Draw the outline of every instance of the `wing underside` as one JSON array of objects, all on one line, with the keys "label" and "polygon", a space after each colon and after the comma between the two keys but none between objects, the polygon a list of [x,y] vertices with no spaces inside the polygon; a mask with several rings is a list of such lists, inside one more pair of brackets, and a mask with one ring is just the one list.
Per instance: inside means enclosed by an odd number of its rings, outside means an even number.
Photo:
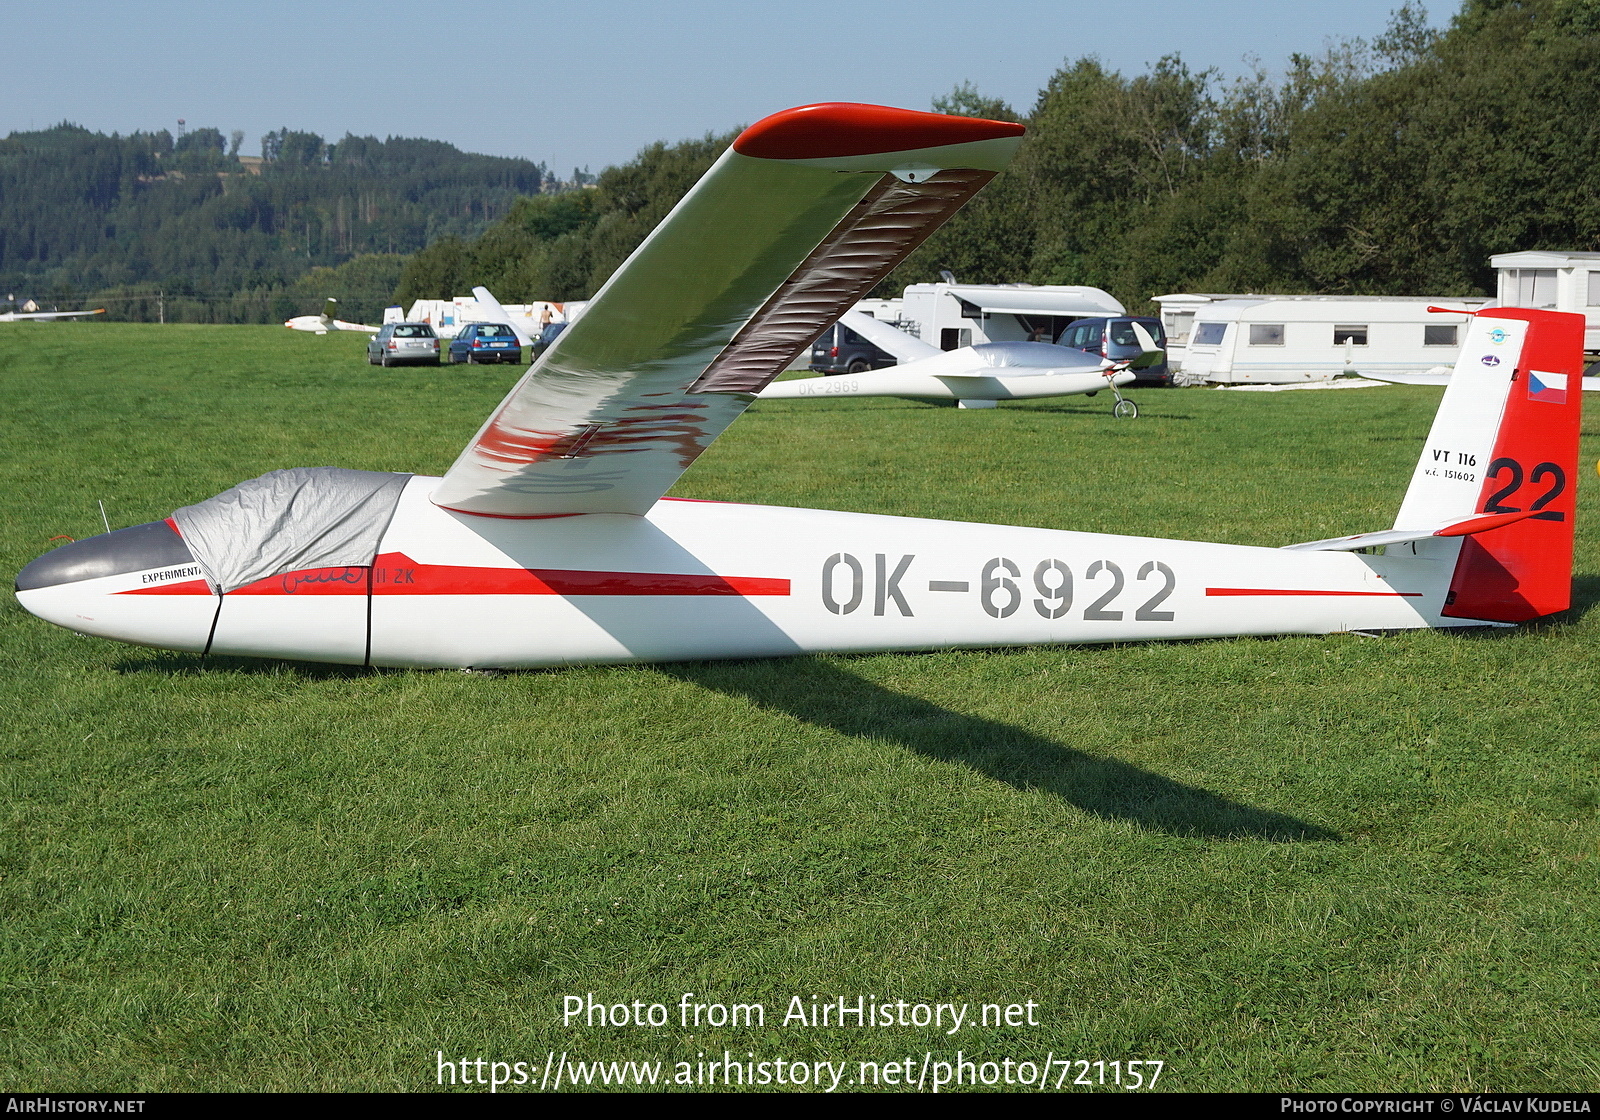
[{"label": "wing underside", "polygon": [[489,516],[536,517],[593,512],[644,513],[771,380],[1007,163],[1020,137],[1020,125],[853,105],[822,105],[781,113],[748,129],[601,289],[581,319],[563,333],[513,389],[444,477],[433,499],[445,508]]}]

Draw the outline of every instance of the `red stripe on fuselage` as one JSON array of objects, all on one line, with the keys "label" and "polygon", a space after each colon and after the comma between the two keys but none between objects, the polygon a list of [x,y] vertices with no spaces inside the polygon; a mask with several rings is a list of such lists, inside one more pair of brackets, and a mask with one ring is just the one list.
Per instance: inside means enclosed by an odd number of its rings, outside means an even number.
[{"label": "red stripe on fuselage", "polygon": [[[791,582],[786,579],[693,574],[512,568],[419,564],[400,552],[377,556],[372,572],[372,593],[385,595],[728,596],[789,596]],[[229,595],[366,595],[368,569],[364,567],[305,569],[266,578],[233,591]],[[203,579],[138,588],[118,594],[149,595],[209,595],[213,592]]]},{"label": "red stripe on fuselage", "polygon": [[377,556],[374,568],[373,592],[378,595],[557,595],[704,596],[789,596],[789,579],[691,574],[512,568],[419,564],[399,552]]}]

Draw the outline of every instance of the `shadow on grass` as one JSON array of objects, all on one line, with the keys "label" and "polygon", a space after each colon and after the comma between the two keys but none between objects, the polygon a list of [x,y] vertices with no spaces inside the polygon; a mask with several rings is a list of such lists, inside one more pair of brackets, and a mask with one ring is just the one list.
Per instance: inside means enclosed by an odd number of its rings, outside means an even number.
[{"label": "shadow on grass", "polygon": [[676,663],[655,666],[662,674],[743,699],[764,708],[782,711],[811,724],[851,736],[894,742],[932,759],[964,766],[1021,790],[1042,790],[1102,819],[1127,821],[1147,829],[1186,837],[1216,839],[1258,839],[1285,842],[1342,840],[1339,834],[1288,816],[1246,806],[1126,763],[1069,747],[1010,724],[952,712],[920,698],[888,690],[812,657],[773,661]]},{"label": "shadow on grass", "polygon": [[[1110,409],[1113,402],[1109,397],[1107,403],[1093,402],[1085,405],[1037,404],[1031,401],[1003,402],[1027,405],[1026,412],[1091,416],[1111,416]],[[1187,414],[1147,411],[1141,411],[1140,419],[1167,421],[1193,421],[1195,417]],[[1141,403],[1142,410],[1146,407]]]},{"label": "shadow on grass", "polygon": [[[672,663],[653,666],[656,671],[846,735],[893,742],[934,760],[960,765],[1020,790],[1043,790],[1101,819],[1127,821],[1151,831],[1202,839],[1253,839],[1283,842],[1337,841],[1339,834],[1286,815],[1247,806],[1118,760],[1079,750],[1006,723],[953,712],[922,699],[886,689],[813,657],[753,661]],[[112,668],[123,673],[155,672],[168,674],[237,673],[260,676],[289,676],[308,681],[342,680],[402,671],[296,661],[202,656],[183,653],[154,651],[120,660]]]},{"label": "shadow on grass", "polygon": [[1499,634],[1510,635],[1529,628],[1556,629],[1579,622],[1600,603],[1600,576],[1590,575],[1575,575],[1573,580],[1571,604],[1568,610],[1524,623],[1513,629],[1499,629]]},{"label": "shadow on grass", "polygon": [[353,665],[279,659],[235,657],[223,655],[203,656],[196,653],[152,650],[125,657],[112,664],[111,669],[120,673],[154,672],[177,676],[230,673],[258,676],[292,676],[309,680],[359,679],[391,670]]},{"label": "shadow on grass", "polygon": [[1513,626],[1499,626],[1489,625],[1472,627],[1452,628],[1450,633],[1463,639],[1483,641],[1509,640],[1531,631],[1558,631],[1578,623],[1600,603],[1600,576],[1580,575],[1573,578],[1571,605],[1567,610],[1519,623]]}]

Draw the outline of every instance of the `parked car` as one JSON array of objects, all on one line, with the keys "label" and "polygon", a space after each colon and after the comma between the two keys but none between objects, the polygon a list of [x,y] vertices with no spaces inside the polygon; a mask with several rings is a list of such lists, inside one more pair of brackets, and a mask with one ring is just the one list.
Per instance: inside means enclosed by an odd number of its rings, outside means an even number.
[{"label": "parked car", "polygon": [[[1132,359],[1140,354],[1141,348],[1132,330],[1132,324],[1137,323],[1144,327],[1159,346],[1165,350],[1166,338],[1160,319],[1153,317],[1098,317],[1078,320],[1069,324],[1061,333],[1057,344],[1094,353],[1113,361]],[[1170,367],[1164,356],[1162,362],[1142,370],[1133,385],[1168,387],[1173,383]]]},{"label": "parked car", "polygon": [[462,327],[450,342],[448,349],[448,362],[453,363],[522,363],[520,340],[510,325],[502,323],[472,323]]},{"label": "parked car", "polygon": [[367,345],[367,359],[370,364],[378,364],[385,367],[404,364],[440,365],[439,340],[432,326],[426,323],[385,323]]},{"label": "parked car", "polygon": [[810,370],[828,375],[860,372],[897,365],[896,358],[867,340],[859,334],[840,323],[836,323],[821,335],[812,346]]}]

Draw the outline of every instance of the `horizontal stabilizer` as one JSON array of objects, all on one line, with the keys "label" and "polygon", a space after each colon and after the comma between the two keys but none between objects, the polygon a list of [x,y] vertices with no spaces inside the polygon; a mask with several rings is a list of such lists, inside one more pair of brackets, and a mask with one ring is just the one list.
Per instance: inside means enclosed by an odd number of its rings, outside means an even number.
[{"label": "horizontal stabilizer", "polygon": [[1313,551],[1354,551],[1370,547],[1405,543],[1435,537],[1457,537],[1468,536],[1509,525],[1536,515],[1536,508],[1515,512],[1495,514],[1479,514],[1454,520],[1433,528],[1417,529],[1395,529],[1371,532],[1350,536],[1283,546],[1284,550]]},{"label": "horizontal stabilizer", "polygon": [[[1451,372],[1379,373],[1361,371],[1359,376],[1366,379],[1398,384],[1413,385],[1446,386],[1451,382]],[[1579,379],[1579,384],[1582,390],[1588,392],[1600,392],[1600,377],[1585,376]]]}]

